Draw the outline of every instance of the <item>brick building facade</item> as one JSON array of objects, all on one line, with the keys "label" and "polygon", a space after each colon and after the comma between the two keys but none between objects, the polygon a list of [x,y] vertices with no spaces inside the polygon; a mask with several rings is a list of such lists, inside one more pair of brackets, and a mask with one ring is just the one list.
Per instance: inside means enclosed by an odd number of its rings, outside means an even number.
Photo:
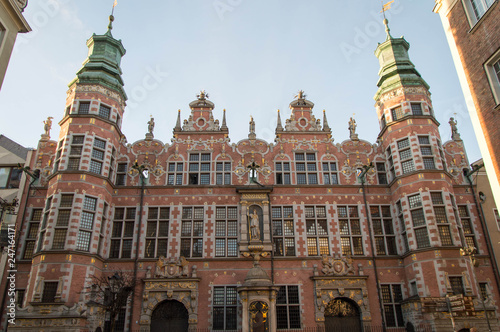
[{"label": "brick building facade", "polygon": [[[278,117],[275,142],[269,143],[256,137],[254,120],[250,120],[248,138],[231,144],[225,112],[218,112],[203,90],[189,106],[188,118],[178,113],[170,144],[155,139],[153,118],[145,139],[128,144],[120,128],[127,99],[121,77],[120,61],[126,50],[110,33],[92,36],[87,43],[91,52],[70,86],[57,140],[42,136],[30,166],[42,172],[35,189],[26,192],[23,201],[27,200],[26,217],[17,219],[22,238],[19,245],[17,283],[20,305],[13,331],[34,330],[100,331],[106,328],[106,316],[92,292],[86,292],[100,276],[113,278],[119,270],[136,277],[134,293],[116,319],[118,330],[146,331],[195,329],[261,331],[343,326],[358,332],[364,326],[453,331],[446,299],[451,296],[456,329],[498,329],[498,282],[484,239],[484,232],[462,171],[469,166],[461,139],[456,129],[452,141],[442,142],[427,85],[408,57],[409,44],[402,38],[392,38],[387,27],[387,39],[375,50],[381,66],[375,105],[380,122],[380,134],[376,143],[359,140],[354,119],[349,123],[350,139],[335,144],[325,113],[318,115],[302,90],[290,104],[292,112],[289,120]],[[474,258],[461,256],[461,248],[478,248]]]},{"label": "brick building facade", "polygon": [[497,206],[500,206],[500,154],[497,148],[500,143],[500,22],[500,6],[497,0],[436,0],[434,11],[440,15],[464,94],[469,112],[483,158]]}]

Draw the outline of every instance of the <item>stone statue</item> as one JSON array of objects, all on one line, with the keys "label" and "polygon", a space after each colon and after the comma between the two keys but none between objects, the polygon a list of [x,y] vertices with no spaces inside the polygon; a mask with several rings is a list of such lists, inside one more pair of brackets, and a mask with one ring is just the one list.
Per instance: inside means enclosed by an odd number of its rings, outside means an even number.
[{"label": "stone statue", "polygon": [[453,117],[451,117],[449,122],[451,129],[452,135],[452,139],[455,140],[461,140],[460,138],[460,134],[458,133],[457,122]]},{"label": "stone statue", "polygon": [[255,133],[255,123],[252,115],[251,118],[251,119],[249,123],[249,132],[251,133]]},{"label": "stone statue", "polygon": [[44,125],[44,127],[45,135],[50,136],[50,132],[52,125],[52,119],[54,118],[49,116],[47,119],[48,120],[43,121]]},{"label": "stone statue", "polygon": [[356,133],[356,129],[357,125],[355,119],[354,119],[351,117],[349,121],[349,126],[348,128],[350,132],[350,139],[353,140],[358,140],[358,136]]},{"label": "stone statue", "polygon": [[148,126],[148,132],[151,134],[153,134],[154,127],[155,125],[154,118],[151,116],[150,120],[147,122]]},{"label": "stone statue", "polygon": [[259,217],[255,208],[253,210],[253,214],[250,215],[251,219],[250,224],[251,236],[251,240],[260,240],[260,226]]}]

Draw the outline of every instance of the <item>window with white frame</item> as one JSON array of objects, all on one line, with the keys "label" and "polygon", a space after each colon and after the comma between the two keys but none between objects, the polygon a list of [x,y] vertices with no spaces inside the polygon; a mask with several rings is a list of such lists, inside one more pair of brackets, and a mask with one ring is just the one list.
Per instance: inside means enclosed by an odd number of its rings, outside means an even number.
[{"label": "window with white frame", "polygon": [[237,238],[238,234],[238,218],[237,207],[217,207],[216,210],[215,245],[215,257],[238,257],[238,252]]},{"label": "window with white frame", "polygon": [[401,105],[396,107],[392,109],[391,110],[392,120],[395,121],[396,121],[404,117],[404,115],[403,110]]},{"label": "window with white frame", "polygon": [[276,307],[277,329],[301,329],[299,291],[299,287],[294,285],[289,285],[287,286],[280,286],[277,296],[276,301]]},{"label": "window with white frame", "polygon": [[424,166],[424,169],[436,169],[435,163],[431,146],[429,136],[418,136],[418,138],[419,144]]},{"label": "window with white frame", "polygon": [[295,153],[295,163],[297,180],[297,184],[301,185],[304,184],[318,184],[317,170],[316,157],[315,153]]},{"label": "window with white frame", "polygon": [[59,170],[59,166],[61,161],[62,154],[64,143],[64,139],[63,139],[59,141],[57,149],[56,154],[53,171],[56,172]]},{"label": "window with white frame", "polygon": [[324,185],[325,184],[338,184],[338,174],[337,163],[335,162],[322,162],[323,178]]},{"label": "window with white frame", "polygon": [[431,201],[432,201],[435,218],[437,225],[442,246],[452,246],[453,244],[450,225],[448,219],[446,212],[446,208],[444,202],[442,192],[431,192]]},{"label": "window with white frame", "polygon": [[411,108],[413,116],[414,115],[423,115],[422,106],[422,104],[420,103],[411,103]]},{"label": "window with white frame", "polygon": [[90,247],[95,216],[96,211],[97,207],[97,198],[86,196],[85,195],[84,199],[82,212],[80,220],[79,230],[76,245],[76,249],[88,252],[90,251]]},{"label": "window with white frame", "polygon": [[464,4],[468,18],[470,22],[471,26],[473,26],[479,21],[492,5],[496,0],[464,0]]},{"label": "window with white frame", "polygon": [[181,255],[187,258],[192,257],[202,257],[203,253],[203,243],[204,221],[204,207],[183,207],[182,211],[181,230]]},{"label": "window with white frame", "polygon": [[69,225],[73,203],[74,194],[62,194],[60,198],[60,202],[58,212],[52,245],[52,249],[64,249],[66,241],[67,232]]},{"label": "window with white frame", "polygon": [[170,211],[170,207],[148,207],[148,216],[146,233],[145,254],[145,258],[157,258],[161,256],[165,257],[167,256],[168,242],[168,236]]},{"label": "window with white frame", "polygon": [[471,219],[468,207],[467,205],[458,205],[458,210],[466,243],[467,247],[475,247],[478,251],[478,247],[476,242],[474,228],[471,222]]},{"label": "window with white frame", "polygon": [[289,206],[273,206],[272,209],[273,240],[274,250],[274,256],[295,256],[295,245],[294,228],[293,211],[293,207]]},{"label": "window with white frame", "polygon": [[329,255],[328,226],[326,216],[326,210],[325,206],[305,206],[306,230],[307,240],[308,256],[314,256]]},{"label": "window with white frame", "polygon": [[41,251],[45,237],[46,230],[51,208],[52,202],[53,197],[51,195],[46,201],[46,202],[43,214],[42,219],[39,230],[37,247],[36,251],[37,253]]},{"label": "window with white frame", "polygon": [[338,210],[339,226],[341,238],[342,255],[363,255],[362,235],[360,221],[359,217],[358,206],[353,205],[351,206],[338,206]]},{"label": "window with white frame", "polygon": [[415,169],[413,158],[411,150],[410,141],[408,137],[404,139],[397,142],[402,172],[404,174],[411,172],[413,172]]},{"label": "window with white frame", "polygon": [[111,107],[108,106],[101,103],[99,107],[98,116],[104,119],[109,120],[111,112]]},{"label": "window with white frame", "polygon": [[168,172],[167,185],[182,185],[183,173],[183,162],[169,162],[168,165]]},{"label": "window with white frame", "polygon": [[212,309],[212,330],[237,330],[237,293],[236,286],[213,286]]},{"label": "window with white frame", "polygon": [[275,162],[275,168],[276,184],[291,184],[290,166],[290,162]]},{"label": "window with white frame", "polygon": [[393,221],[389,205],[384,205],[380,206],[370,206],[370,211],[374,234],[375,238],[376,250],[377,255],[397,255],[397,251],[394,230]]},{"label": "window with white frame", "polygon": [[126,185],[127,167],[127,163],[120,162],[117,166],[117,172],[115,184],[119,186],[123,186]]},{"label": "window with white frame", "polygon": [[90,113],[90,108],[91,102],[89,101],[80,101],[78,107],[78,114],[85,114],[85,115]]},{"label": "window with white frame", "polygon": [[136,213],[136,207],[130,207],[126,208],[120,207],[116,207],[115,211],[112,232],[111,237],[110,258],[131,258],[132,246]]},{"label": "window with white frame", "polygon": [[399,223],[401,231],[401,235],[403,242],[403,248],[404,252],[402,253],[405,253],[409,251],[409,246],[407,233],[406,226],[404,218],[403,210],[402,208],[401,201],[398,200],[396,203],[396,207],[398,218]]},{"label": "window with white frame", "polygon": [[30,221],[28,225],[27,224],[27,229],[23,259],[32,259],[35,247],[35,245],[38,233],[43,212],[43,209],[33,209],[31,215]]},{"label": "window with white frame", "polygon": [[102,169],[105,153],[106,145],[106,141],[105,141],[101,139],[95,138],[94,141],[91,158],[90,167],[89,171],[100,175],[102,171]]},{"label": "window with white frame", "polygon": [[210,153],[190,153],[189,156],[189,185],[210,185],[210,172],[211,168],[210,166],[211,162],[211,158]]},{"label": "window with white frame", "polygon": [[217,162],[216,165],[216,184],[219,185],[230,185],[231,183],[231,162],[227,161],[225,162]]},{"label": "window with white frame", "polygon": [[70,150],[68,162],[67,170],[79,170],[80,161],[83,149],[84,142],[85,140],[85,136],[81,135],[76,135],[72,137],[72,141],[70,146]]},{"label": "window with white frame", "polygon": [[395,173],[395,169],[392,155],[392,151],[390,146],[389,145],[386,151],[387,160],[389,165],[389,171],[391,175],[391,181],[396,177]]},{"label": "window with white frame", "polygon": [[[381,162],[377,162],[376,165],[376,169],[378,181],[379,184],[386,184],[388,183],[387,179],[387,175],[385,165],[385,163]],[[392,162],[392,159],[391,160]]]},{"label": "window with white frame", "polygon": [[500,48],[484,63],[484,68],[487,75],[491,90],[496,104],[500,104]]},{"label": "window with white frame", "polygon": [[428,233],[424,211],[420,194],[408,196],[409,207],[412,219],[413,225],[417,246],[418,249],[423,248],[430,247],[430,243]]}]

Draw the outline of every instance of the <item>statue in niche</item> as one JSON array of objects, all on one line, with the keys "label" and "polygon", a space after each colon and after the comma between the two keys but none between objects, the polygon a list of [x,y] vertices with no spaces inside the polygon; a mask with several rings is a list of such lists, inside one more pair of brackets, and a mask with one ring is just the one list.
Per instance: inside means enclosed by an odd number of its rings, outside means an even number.
[{"label": "statue in niche", "polygon": [[250,221],[250,226],[251,240],[260,240],[260,224],[259,217],[255,208],[253,210],[253,214],[250,215],[251,220]]}]

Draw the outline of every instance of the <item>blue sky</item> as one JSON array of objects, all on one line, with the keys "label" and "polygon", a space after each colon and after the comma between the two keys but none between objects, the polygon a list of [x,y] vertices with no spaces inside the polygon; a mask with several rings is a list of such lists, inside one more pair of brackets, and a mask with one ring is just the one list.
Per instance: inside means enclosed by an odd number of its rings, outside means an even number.
[{"label": "blue sky", "polygon": [[[314,112],[320,119],[325,108],[335,143],[349,139],[348,120],[354,113],[360,138],[375,143],[379,130],[373,97],[377,90],[379,64],[374,52],[378,42],[384,41],[385,35],[380,12],[381,3],[376,0],[188,0],[139,1],[117,0],[113,36],[122,40],[127,52],[122,61],[123,78],[129,99],[122,127],[129,143],[144,138],[150,114],[155,117],[155,138],[170,143],[178,109],[183,120],[189,116],[189,104],[200,90],[205,89],[216,106],[213,116],[221,120],[223,108],[227,110],[227,121],[232,144],[247,137],[250,115],[255,119],[257,136],[273,143],[277,110],[281,109],[283,122],[290,114],[288,106],[300,88],[315,105]],[[18,37],[0,96],[0,111],[7,120],[0,123],[0,132],[24,146],[35,147],[43,131],[42,121],[51,115],[55,118],[51,137],[57,139],[59,128],[57,123],[63,116],[67,87],[87,55],[86,40],[94,33],[103,34],[106,30],[113,0],[40,0],[30,2],[24,14],[34,31]],[[392,36],[404,36],[410,44],[410,58],[429,85],[443,142],[452,137],[448,121],[451,115],[458,120],[458,127],[466,146],[470,163],[481,158],[439,16],[432,12],[434,0],[396,0],[388,15]]]}]

